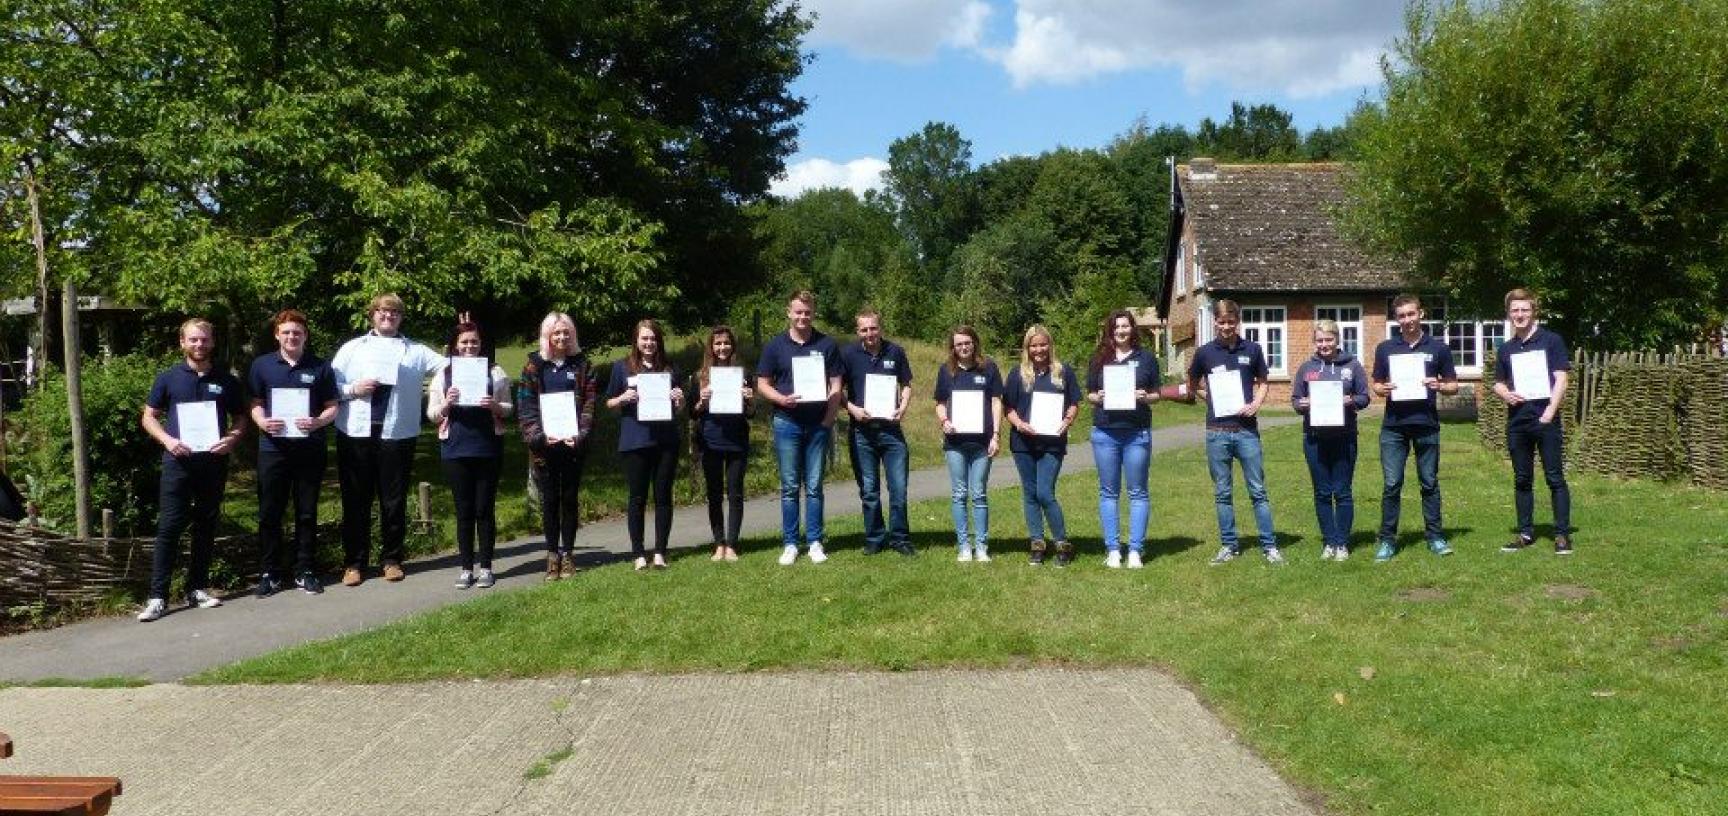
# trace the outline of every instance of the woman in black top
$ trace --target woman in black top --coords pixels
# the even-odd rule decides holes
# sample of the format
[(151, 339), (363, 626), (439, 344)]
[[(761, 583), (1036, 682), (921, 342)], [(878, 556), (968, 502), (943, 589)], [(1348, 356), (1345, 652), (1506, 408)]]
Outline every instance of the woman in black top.
[[(1024, 513), (1029, 535), (1030, 564), (1043, 564), (1046, 548), (1045, 521), (1056, 545), (1056, 562), (1059, 567), (1072, 563), (1073, 549), (1067, 538), (1064, 512), (1054, 492), (1067, 448), (1067, 432), (1079, 414), (1080, 385), (1071, 367), (1058, 360), (1049, 330), (1036, 324), (1024, 333), (1021, 364), (1009, 371), (1004, 389), (1005, 419), (1012, 429), (1010, 447), (1022, 484)], [(1035, 403), (1055, 405), (1056, 426), (1034, 427)]]
[[(627, 526), (637, 571), (649, 566), (644, 547), (645, 514), (649, 488), (652, 484), (655, 507), (655, 547), (652, 564), (655, 568), (666, 568), (666, 554), (672, 519), (672, 494), (679, 444), (678, 423), (673, 420), (674, 413), (683, 408), (683, 394), (677, 374), (665, 354), (662, 328), (656, 320), (644, 319), (635, 324), (632, 347), (625, 359), (615, 362), (608, 380), (607, 406), (620, 412), (618, 450), (622, 457), (628, 490)], [(657, 406), (644, 405), (640, 392), (640, 379), (646, 376), (663, 374), (669, 377), (670, 408), (662, 419), (643, 419), (642, 414)]]
[(749, 388), (750, 377), (747, 371), (741, 377), (743, 414), (715, 414), (710, 410), (714, 395), (710, 372), (717, 367), (739, 367), (734, 332), (728, 325), (713, 327), (707, 340), (702, 364), (696, 376), (699, 398), (690, 405), (695, 424), (694, 443), (699, 454), (705, 482), (708, 512), (715, 548), (712, 560), (736, 561), (743, 505), (743, 479), (749, 444), (749, 417), (753, 409), (753, 389)]
[[(542, 527), (547, 549), (546, 580), (551, 581), (574, 575), (578, 569), (571, 554), (579, 522), (578, 501), (587, 440), (593, 426), (593, 405), (598, 388), (588, 360), (580, 347), (575, 324), (567, 313), (549, 312), (539, 327), (539, 350), (530, 353), (518, 382), (517, 401), (521, 433), (529, 451), (533, 482), (540, 499)], [(544, 432), (540, 405), (543, 396), (573, 391), (578, 417), (577, 435), (552, 438)]]
[[(427, 420), (437, 423), (442, 467), (452, 489), (461, 570), (455, 584), (458, 589), (493, 587), (492, 562), (496, 539), (496, 499), (505, 430), (504, 419), (511, 413), (510, 382), (502, 368), (492, 363), (479, 326), (463, 314), (445, 349), (447, 357), (485, 358), (488, 370), (488, 392), (478, 398), (478, 405), (462, 405), (463, 394), (453, 383), (452, 366), (447, 366), (428, 383)], [(476, 538), (478, 542), (478, 575), (475, 571)]]
[[(1140, 336), (1132, 314), (1123, 308), (1109, 314), (1088, 369), (1086, 400), (1094, 405), (1091, 438), (1100, 486), (1099, 513), (1107, 553), (1106, 566), (1114, 569), (1123, 566), (1119, 535), (1119, 494), (1125, 478), (1129, 503), (1128, 568), (1141, 569), (1145, 535), (1150, 515), (1148, 481), (1151, 452), (1151, 404), (1158, 399), (1159, 368), (1155, 356), (1141, 346)], [(1132, 382), (1129, 407), (1116, 410), (1107, 409), (1104, 383), (1106, 366), (1128, 367)]]
[[(948, 362), (939, 369), (935, 392), (936, 410), (944, 436), (944, 453), (951, 480), (951, 511), (956, 533), (958, 561), (988, 561), (988, 482), (991, 463), (998, 452), (997, 431), (1003, 416), (1001, 377), (995, 363), (983, 355), (977, 331), (963, 324), (950, 333)], [(976, 407), (961, 406), (955, 397), (956, 392), (982, 392)], [(958, 409), (979, 411), (983, 416), (964, 417), (956, 413)], [(982, 432), (960, 432), (969, 425), (982, 427)], [(970, 508), (970, 531), (968, 525), (968, 504)]]

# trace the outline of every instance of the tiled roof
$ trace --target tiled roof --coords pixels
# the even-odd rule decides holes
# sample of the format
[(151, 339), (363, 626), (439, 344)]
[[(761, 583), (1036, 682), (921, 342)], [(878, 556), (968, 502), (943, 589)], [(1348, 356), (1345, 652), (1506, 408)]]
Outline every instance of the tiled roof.
[(1192, 225), (1198, 260), (1204, 269), (1206, 286), (1213, 291), (1291, 291), (1396, 290), (1402, 286), (1406, 274), (1382, 261), (1374, 260), (1341, 234), (1335, 218), (1344, 201), (1345, 166), (1335, 163), (1298, 164), (1217, 164), (1213, 173), (1191, 173), (1191, 165), (1179, 165), (1176, 173), (1186, 217)]

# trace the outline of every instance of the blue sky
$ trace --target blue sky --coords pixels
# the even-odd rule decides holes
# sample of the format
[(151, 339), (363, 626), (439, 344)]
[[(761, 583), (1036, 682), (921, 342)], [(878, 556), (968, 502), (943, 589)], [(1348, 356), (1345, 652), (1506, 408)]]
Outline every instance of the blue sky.
[(1102, 146), (1143, 115), (1149, 123), (1196, 124), (1203, 116), (1225, 117), (1231, 101), (1270, 102), (1293, 113), (1299, 129), (1340, 123), (1360, 97), (1377, 95), (1378, 61), (1399, 32), (1403, 3), (1396, 0), (803, 0), (802, 9), (818, 16), (805, 48), (817, 58), (794, 88), (811, 103), (801, 122), (799, 149), (773, 190), (785, 196), (816, 186), (847, 186), (859, 191), (875, 185), (890, 143), (934, 120), (951, 122), (972, 143), (975, 162), (1057, 148)]

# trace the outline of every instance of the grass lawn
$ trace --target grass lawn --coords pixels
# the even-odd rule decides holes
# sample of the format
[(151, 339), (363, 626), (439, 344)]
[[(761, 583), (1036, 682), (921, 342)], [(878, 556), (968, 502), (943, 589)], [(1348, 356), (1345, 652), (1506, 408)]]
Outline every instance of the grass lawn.
[[(1180, 676), (1289, 779), (1321, 793), (1342, 813), (1728, 813), (1728, 508), (1717, 493), (1578, 475), (1574, 481), (1579, 553), (1565, 560), (1539, 548), (1508, 556), (1498, 552), (1512, 516), (1508, 468), (1477, 445), (1471, 425), (1447, 427), (1442, 471), (1454, 557), (1439, 560), (1422, 550), (1414, 477), (1404, 507), (1405, 552), (1389, 564), (1371, 564), (1366, 533), (1348, 564), (1321, 563), (1296, 428), (1266, 433), (1271, 494), (1291, 564), (1275, 569), (1251, 554), (1227, 566), (1207, 567), (1216, 537), (1203, 453), (1197, 448), (1154, 454), (1151, 561), (1143, 572), (1102, 568), (1093, 480), (1081, 474), (1064, 479), (1063, 497), (1082, 562), (1067, 570), (1026, 565), (1018, 493), (999, 490), (993, 501), (998, 560), (989, 564), (953, 564), (945, 501), (916, 504), (913, 522), (926, 555), (914, 561), (859, 555), (856, 516), (832, 522), (836, 557), (824, 566), (777, 567), (772, 537), (757, 538), (739, 564), (714, 564), (693, 553), (662, 573), (638, 574), (618, 563), (567, 582), (479, 599), (366, 633), (294, 648), (207, 673), (199, 682), (380, 682), (576, 673), (924, 668), (941, 666), (1158, 665)], [(1379, 515), (1377, 456), (1366, 448), (1358, 470), (1359, 532)]]

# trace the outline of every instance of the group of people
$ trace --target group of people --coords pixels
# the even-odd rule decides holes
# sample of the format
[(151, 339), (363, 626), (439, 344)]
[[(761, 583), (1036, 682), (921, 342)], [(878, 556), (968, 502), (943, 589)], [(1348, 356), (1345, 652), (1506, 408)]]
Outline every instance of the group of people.
[[(187, 320), (178, 333), (183, 360), (158, 376), (144, 406), (141, 426), (163, 447), (159, 521), (149, 593), (140, 621), (164, 616), (179, 539), (191, 527), (187, 603), (206, 608), (222, 603), (208, 588), (211, 552), (229, 460), (250, 425), (258, 430), (260, 597), (294, 586), (312, 595), (322, 591), (315, 555), (316, 506), (327, 463), (327, 428), (334, 425), (342, 509), (343, 585), (359, 586), (368, 575), (374, 505), (379, 517), (378, 571), (386, 582), (404, 579), (407, 495), (422, 417), (436, 425), (441, 465), (452, 492), (459, 557), (458, 589), (492, 586), (500, 464), (510, 417), (526, 445), (541, 511), (548, 581), (572, 576), (582, 474), (598, 401), (618, 415), (617, 449), (628, 489), (627, 530), (636, 569), (665, 568), (672, 517), (672, 489), (687, 422), (704, 477), (715, 561), (736, 561), (752, 413), (758, 399), (769, 404), (782, 512), (780, 565), (826, 561), (823, 481), (834, 423), (843, 409), (849, 417), (847, 441), (863, 511), (865, 554), (887, 549), (913, 556), (907, 513), (908, 446), (901, 425), (912, 404), (912, 367), (903, 348), (884, 337), (881, 315), (866, 307), (855, 316), (856, 340), (843, 345), (814, 327), (815, 296), (802, 290), (787, 299), (787, 329), (766, 342), (752, 377), (739, 358), (737, 336), (725, 325), (708, 332), (699, 368), (686, 378), (668, 358), (663, 327), (652, 319), (636, 323), (627, 352), (602, 379), (581, 348), (575, 321), (561, 311), (546, 315), (521, 373), (513, 379), (490, 359), (490, 344), (477, 323), (462, 314), (441, 351), (402, 335), (403, 302), (392, 293), (373, 297), (366, 312), (372, 330), (343, 344), (328, 362), (309, 352), (306, 315), (290, 308), (270, 320), (278, 348), (253, 360), (245, 385), (213, 364), (214, 332), (207, 320)], [(936, 371), (934, 410), (943, 434), (958, 561), (990, 561), (988, 481), (1006, 424), (1009, 450), (1020, 477), (1031, 564), (1068, 565), (1076, 555), (1055, 489), (1082, 401), (1092, 406), (1090, 438), (1098, 474), (1098, 508), (1108, 568), (1142, 568), (1150, 512), (1151, 406), (1165, 396), (1207, 400), (1206, 445), (1221, 543), (1214, 565), (1239, 556), (1232, 491), (1233, 463), (1241, 468), (1254, 509), (1259, 543), (1268, 561), (1282, 563), (1266, 491), (1257, 417), (1269, 388), (1265, 354), (1239, 332), (1240, 306), (1221, 299), (1211, 304), (1215, 338), (1195, 351), (1183, 385), (1162, 388), (1159, 365), (1127, 309), (1110, 313), (1082, 376), (1059, 358), (1050, 331), (1036, 324), (1023, 334), (1018, 362), (1003, 373), (970, 326), (957, 326), (946, 337), (947, 359)], [(1353, 520), (1351, 486), (1356, 458), (1356, 416), (1376, 394), (1387, 401), (1380, 441), (1385, 482), (1376, 561), (1394, 557), (1405, 460), (1415, 452), (1429, 549), (1448, 555), (1439, 512), (1437, 395), (1458, 390), (1450, 349), (1423, 330), (1420, 301), (1407, 295), (1393, 303), (1400, 334), (1376, 348), (1372, 375), (1340, 348), (1337, 324), (1317, 322), (1313, 355), (1294, 377), (1293, 407), (1304, 416), (1304, 449), (1312, 477), (1324, 559), (1345, 559)], [(1513, 335), (1501, 350), (1494, 391), (1511, 406), (1508, 433), (1517, 500), (1518, 535), (1504, 550), (1530, 546), (1533, 460), (1539, 453), (1554, 501), (1557, 553), (1572, 551), (1558, 407), (1568, 384), (1564, 341), (1536, 324), (1536, 298), (1516, 289), (1506, 297)], [(292, 565), (283, 545), (283, 522), (290, 499), (296, 520)], [(1550, 377), (1542, 394), (1518, 379), (1540, 369)], [(1124, 483), (1129, 507), (1125, 541), (1119, 520)], [(655, 505), (652, 550), (646, 541), (646, 509)]]

